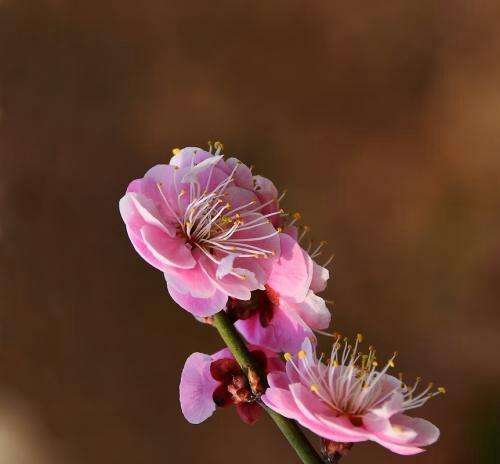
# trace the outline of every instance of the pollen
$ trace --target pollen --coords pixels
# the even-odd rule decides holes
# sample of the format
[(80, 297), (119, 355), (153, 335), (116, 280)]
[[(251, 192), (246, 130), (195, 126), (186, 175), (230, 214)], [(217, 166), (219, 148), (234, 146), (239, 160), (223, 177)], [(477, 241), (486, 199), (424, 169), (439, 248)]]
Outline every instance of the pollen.
[(178, 154), (181, 150), (178, 148), (174, 148), (173, 147), (172, 152), (174, 156)]
[(318, 391), (318, 386), (316, 384), (312, 384), (310, 387), (311, 391), (316, 392)]
[(290, 361), (293, 357), (289, 352), (285, 352), (287, 353), (284, 353), (284, 358), (286, 361)]
[(303, 352), (302, 350), (298, 352), (298, 358), (301, 359), (302, 359), (306, 358), (306, 354), (304, 350)]
[(439, 387), (438, 386), (437, 391), (442, 394), (446, 394), (446, 389), (443, 387)]

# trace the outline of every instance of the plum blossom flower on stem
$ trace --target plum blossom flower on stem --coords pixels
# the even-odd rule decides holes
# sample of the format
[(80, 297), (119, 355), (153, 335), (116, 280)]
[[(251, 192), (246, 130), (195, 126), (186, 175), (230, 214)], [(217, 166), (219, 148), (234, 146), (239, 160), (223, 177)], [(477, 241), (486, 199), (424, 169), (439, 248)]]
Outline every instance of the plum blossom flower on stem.
[[(245, 374), (234, 358), (229, 349), (225, 348), (212, 355), (195, 352), (189, 356), (182, 371), (179, 391), (181, 408), (186, 419), (193, 424), (199, 424), (211, 416), (218, 407), (227, 407), (234, 404), (241, 419), (248, 424), (254, 424), (262, 411), (262, 407), (256, 402), (257, 398), (250, 385)], [(279, 370), (284, 370), (284, 364), (279, 356), (257, 347), (250, 346), (251, 353), (264, 375)]]
[(315, 263), (308, 254), (292, 236), (284, 233), (279, 234), (281, 255), (272, 267), (264, 290), (256, 290), (249, 301), (229, 300), (228, 311), (240, 333), (250, 342), (277, 352), (298, 351), (305, 338), (316, 339), (312, 329), (326, 329), (330, 323), (331, 315), (323, 299), (315, 294), (325, 289), (329, 271)]
[(417, 394), (419, 379), (410, 387), (401, 380), (386, 373), (394, 364), (395, 355), (379, 370), (374, 350), (371, 346), (367, 355), (357, 351), (362, 336), (358, 335), (354, 347), (338, 338), (333, 346), (330, 358), (325, 359), (323, 354), (318, 360), (311, 343), (307, 338), (297, 356), (286, 354), (286, 372), (273, 372), (268, 375), (269, 387), (262, 399), (267, 406), (279, 413), (298, 422), (327, 441), (345, 445), (368, 440), (374, 441), (398, 454), (409, 455), (424, 451), (422, 447), (433, 443), (439, 438), (439, 429), (425, 419), (406, 416), (405, 412), (423, 405), (433, 396), (446, 392), (441, 387), (432, 393), (432, 383)]
[(138, 253), (150, 264), (164, 273), (171, 296), (179, 305), (196, 316), (209, 316), (224, 308), (229, 297), (248, 301), (253, 290), (263, 289), (273, 263), (280, 255), (279, 230), (271, 223), (283, 213), (278, 208), (279, 198), (272, 182), (260, 176), (253, 176), (249, 168), (234, 158), (224, 159), (221, 153), (221, 143), (214, 154), (195, 147), (178, 149), (168, 165), (158, 165), (149, 170), (144, 177), (131, 182), (124, 197), (120, 201), (120, 211), (132, 243)]

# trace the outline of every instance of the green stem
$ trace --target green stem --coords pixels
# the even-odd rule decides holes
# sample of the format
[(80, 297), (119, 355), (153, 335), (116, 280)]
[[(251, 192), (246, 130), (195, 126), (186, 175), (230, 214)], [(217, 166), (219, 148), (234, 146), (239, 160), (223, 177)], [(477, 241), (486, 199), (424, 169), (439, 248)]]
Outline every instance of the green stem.
[[(225, 311), (221, 311), (213, 316), (214, 324), (219, 333), (241, 367), (246, 373), (249, 368), (259, 375), (262, 385), (267, 385), (267, 381), (261, 372), (243, 340), (227, 317)], [(324, 462), (310, 443), (296, 423), (278, 414), (261, 403), (264, 408), (281, 431), (304, 464), (323, 464)]]

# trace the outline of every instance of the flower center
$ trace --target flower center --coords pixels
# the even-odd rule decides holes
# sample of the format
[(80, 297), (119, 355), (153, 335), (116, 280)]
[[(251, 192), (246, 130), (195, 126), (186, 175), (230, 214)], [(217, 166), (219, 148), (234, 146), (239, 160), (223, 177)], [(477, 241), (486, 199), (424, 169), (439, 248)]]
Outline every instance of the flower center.
[(266, 285), (266, 290), (256, 290), (251, 293), (251, 298), (248, 300), (240, 300), (232, 298), (229, 298), (227, 309), (228, 314), (233, 323), (239, 320), (245, 320), (257, 315), (258, 315), (260, 323), (262, 327), (268, 327), (274, 316), (274, 306), (279, 304), (279, 295), (270, 287)]
[(324, 402), (340, 415), (347, 415), (353, 425), (358, 426), (362, 425), (362, 415), (369, 410), (380, 407), (395, 394), (401, 394), (403, 401), (401, 411), (420, 407), (432, 397), (446, 392), (442, 387), (431, 393), (434, 384), (430, 383), (420, 394), (414, 394), (421, 379), (417, 378), (413, 386), (409, 386), (404, 383), (400, 373), (400, 383), (394, 384), (386, 374), (388, 369), (395, 366), (394, 362), (397, 352), (389, 359), (381, 370), (377, 370), (379, 364), (376, 357), (376, 350), (370, 346), (367, 355), (357, 350), (362, 339), (362, 335), (358, 334), (354, 346), (350, 345), (347, 338), (342, 339), (338, 334), (329, 359), (324, 354), (317, 360), (303, 351), (298, 352), (296, 363), (289, 353), (285, 353), (285, 359), (292, 364), (304, 383)]
[[(210, 372), (212, 377), (220, 383), (214, 391), (212, 397), (214, 402), (217, 406), (224, 407), (234, 404), (253, 402), (255, 398), (251, 390), (246, 377), (240, 367), (234, 359), (230, 358), (223, 358), (212, 362), (210, 366)], [(251, 352), (262, 372), (266, 372), (267, 360), (266, 356), (261, 350), (255, 350)]]
[[(266, 248), (264, 241), (282, 232), (280, 228), (270, 230), (267, 226), (270, 224), (269, 217), (283, 214), (283, 210), (262, 214), (261, 210), (279, 199), (274, 198), (264, 203), (260, 203), (255, 199), (236, 207), (227, 201), (229, 195), (227, 188), (234, 185), (234, 175), (239, 165), (238, 163), (231, 173), (216, 185), (211, 191), (203, 190), (198, 179), (197, 175), (184, 174), (183, 179), (177, 180), (178, 169), (174, 178), (174, 189), (177, 197), (175, 205), (171, 203), (165, 194), (161, 183), (156, 183), (161, 197), (167, 208), (177, 221), (178, 235), (183, 236), (190, 245), (197, 248), (216, 264), (220, 264), (220, 259), (227, 255), (232, 255), (236, 258), (267, 258), (271, 255), (275, 255), (275, 250)], [(215, 163), (209, 167), (207, 185), (211, 185), (211, 181), (215, 167)], [(193, 163), (191, 167), (193, 171), (198, 166)], [(231, 274), (242, 277), (238, 274), (231, 272)]]

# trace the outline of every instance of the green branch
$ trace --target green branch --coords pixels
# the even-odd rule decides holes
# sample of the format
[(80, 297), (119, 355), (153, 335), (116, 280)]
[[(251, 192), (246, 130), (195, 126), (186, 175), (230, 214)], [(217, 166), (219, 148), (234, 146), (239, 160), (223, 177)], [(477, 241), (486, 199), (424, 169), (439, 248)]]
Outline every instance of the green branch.
[[(250, 369), (260, 377), (261, 384), (267, 386), (267, 380), (256, 363), (243, 340), (227, 317), (225, 311), (221, 311), (213, 316), (214, 324), (219, 333), (241, 367), (246, 373)], [(304, 464), (323, 464), (324, 462), (320, 457), (314, 448), (309, 442), (299, 427), (295, 422), (284, 417), (278, 414), (261, 403), (261, 404), (284, 435)]]

